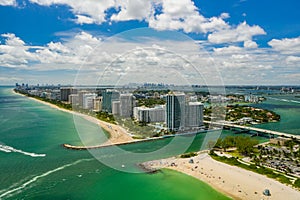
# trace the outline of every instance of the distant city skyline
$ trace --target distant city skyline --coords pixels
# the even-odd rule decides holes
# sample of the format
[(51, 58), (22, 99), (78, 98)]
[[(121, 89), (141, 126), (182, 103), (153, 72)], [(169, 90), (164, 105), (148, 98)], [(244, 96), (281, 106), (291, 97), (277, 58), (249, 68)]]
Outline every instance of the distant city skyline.
[(206, 0), (200, 1), (184, 0), (180, 1), (164, 0), (157, 0), (145, 1), (140, 0), (120, 1), (109, 0), (100, 2), (92, 0), (78, 1), (54, 0), (0, 0), (0, 22), (0, 85), (12, 85), (16, 83), (49, 84), (123, 84), (131, 80), (138, 82), (146, 81), (151, 82), (182, 83), (216, 85), (300, 85), (300, 14), (298, 10), (300, 4), (298, 0), (283, 1), (233, 0)]

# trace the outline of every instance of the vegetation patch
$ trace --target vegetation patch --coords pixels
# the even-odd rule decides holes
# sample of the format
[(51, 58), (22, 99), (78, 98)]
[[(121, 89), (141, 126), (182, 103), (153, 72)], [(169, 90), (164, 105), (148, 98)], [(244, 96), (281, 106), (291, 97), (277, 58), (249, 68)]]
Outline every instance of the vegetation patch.
[(209, 116), (213, 113), (226, 113), (225, 121), (230, 121), (235, 123), (245, 125), (258, 124), (263, 123), (280, 121), (280, 115), (272, 111), (266, 109), (262, 109), (253, 107), (246, 105), (242, 105), (237, 104), (233, 105), (229, 105), (226, 107), (226, 111), (221, 111), (216, 108), (209, 107), (204, 109), (204, 115), (206, 116), (205, 120), (209, 120)]
[(183, 154), (179, 157), (182, 158), (190, 158), (198, 155), (196, 154), (198, 153), (192, 152), (190, 152), (188, 153)]
[[(279, 115), (272, 111), (264, 109), (256, 108), (248, 106), (244, 106), (234, 105), (233, 106), (229, 106), (227, 107), (226, 116), (226, 120), (228, 121), (232, 121), (234, 122), (245, 119), (244, 123), (248, 123), (252, 122), (257, 123), (262, 123), (278, 121), (280, 120), (280, 115)], [(240, 121), (241, 123), (243, 122), (241, 121)]]
[(100, 120), (114, 124), (116, 124), (116, 122), (113, 114), (111, 114), (107, 112), (97, 112), (96, 115), (96, 117)]
[(255, 148), (253, 147), (259, 143), (258, 140), (245, 136), (235, 136), (237, 137), (231, 136), (226, 136), (226, 137), (222, 139), (218, 139), (217, 144), (216, 142), (215, 147), (220, 148), (222, 148), (225, 152), (228, 148), (232, 147), (236, 147), (238, 152), (243, 155), (248, 156), (250, 156), (250, 154), (254, 153)]
[(300, 188), (300, 178), (299, 178), (294, 182), (293, 186), (297, 188)]
[(163, 105), (167, 102), (163, 99), (157, 98), (143, 98), (145, 99), (140, 99), (138, 100), (138, 104), (139, 108), (141, 106), (150, 107), (148, 108), (155, 107), (157, 105)]

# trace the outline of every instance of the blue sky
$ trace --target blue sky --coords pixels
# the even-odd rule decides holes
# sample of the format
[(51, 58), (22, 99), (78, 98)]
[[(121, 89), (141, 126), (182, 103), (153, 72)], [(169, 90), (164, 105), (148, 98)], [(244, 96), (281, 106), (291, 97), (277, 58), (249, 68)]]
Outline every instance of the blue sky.
[[(160, 48), (180, 54), (190, 62), (196, 64), (200, 71), (207, 70), (200, 76), (213, 76), (214, 70), (218, 71), (220, 78), (224, 84), (268, 84), (273, 85), (300, 84), (300, 2), (296, 0), (259, 1), (255, 0), (203, 0), (199, 1), (185, 0), (178, 1), (172, 0), (154, 0), (150, 1), (140, 0), (108, 0), (104, 1), (90, 0), (81, 1), (67, 0), (0, 0), (0, 69), (0, 84), (13, 84), (17, 82), (49, 84), (73, 84), (78, 72), (83, 73), (89, 78), (80, 80), (82, 84), (90, 84), (89, 80), (94, 79), (102, 75), (105, 68), (126, 52), (138, 48), (146, 48), (140, 56), (151, 57), (151, 65), (140, 63), (140, 68), (147, 74), (154, 61), (159, 65), (174, 64), (173, 70), (179, 70), (180, 66), (173, 60), (167, 60), (155, 51)], [(205, 67), (207, 61), (197, 59), (204, 50), (215, 65), (211, 68)], [(132, 65), (132, 59), (141, 59), (135, 56), (129, 56), (122, 59), (122, 76), (127, 65)], [(136, 35), (143, 39), (138, 41), (132, 40)], [(196, 43), (202, 52), (197, 52)], [(137, 28), (151, 28), (136, 31)], [(129, 34), (122, 33), (127, 30)], [(168, 41), (173, 41), (172, 46)], [(188, 46), (193, 46), (189, 51)], [(94, 49), (102, 45), (100, 49)], [(187, 41), (182, 42), (179, 38)]]

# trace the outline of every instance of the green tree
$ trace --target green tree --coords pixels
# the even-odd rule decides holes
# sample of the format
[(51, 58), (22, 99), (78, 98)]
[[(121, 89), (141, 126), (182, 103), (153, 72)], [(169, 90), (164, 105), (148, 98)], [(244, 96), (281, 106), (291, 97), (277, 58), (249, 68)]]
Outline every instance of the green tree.
[(235, 146), (234, 137), (232, 136), (228, 136), (224, 138), (221, 143), (221, 146), (224, 150), (225, 152), (229, 147), (233, 147)]
[(300, 178), (299, 178), (294, 182), (294, 186), (298, 188), (300, 188)]
[(254, 146), (258, 144), (258, 141), (249, 137), (245, 137), (239, 136), (235, 138), (236, 145), (237, 149), (241, 154), (249, 156), (254, 150)]

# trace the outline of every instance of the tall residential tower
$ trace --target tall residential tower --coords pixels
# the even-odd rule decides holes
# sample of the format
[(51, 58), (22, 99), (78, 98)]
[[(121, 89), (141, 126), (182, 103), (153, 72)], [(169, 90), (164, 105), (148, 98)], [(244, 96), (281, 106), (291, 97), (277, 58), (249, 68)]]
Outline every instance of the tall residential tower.
[(198, 102), (189, 102), (186, 106), (186, 124), (185, 124), (187, 128), (198, 128), (202, 126), (203, 124), (203, 110), (204, 106), (202, 103)]
[(166, 106), (166, 119), (167, 127), (169, 131), (177, 131), (183, 129), (185, 126), (185, 94), (183, 93), (173, 93), (167, 95)]
[(133, 117), (133, 109), (135, 105), (135, 100), (136, 98), (131, 94), (121, 94), (119, 100), (120, 98), (120, 116), (125, 117)]
[(108, 113), (112, 113), (112, 102), (115, 101), (119, 100), (120, 95), (118, 91), (112, 90), (107, 90), (102, 93), (103, 100), (102, 98), (102, 110), (108, 112)]

